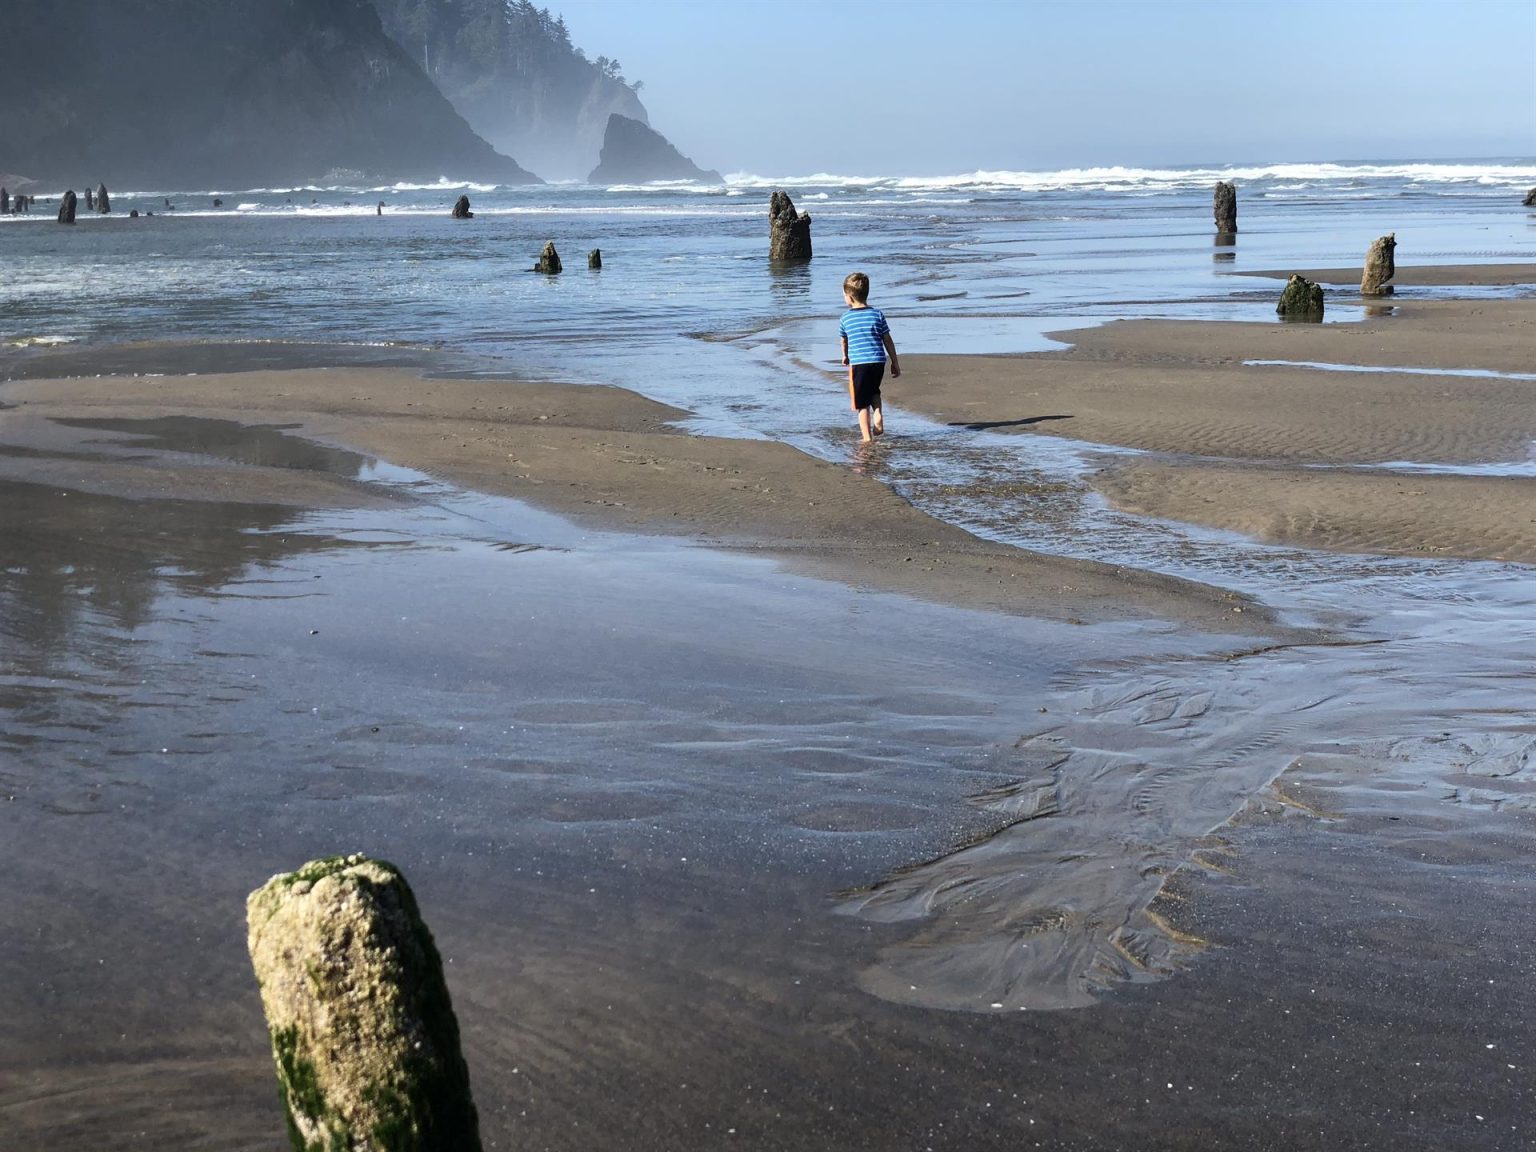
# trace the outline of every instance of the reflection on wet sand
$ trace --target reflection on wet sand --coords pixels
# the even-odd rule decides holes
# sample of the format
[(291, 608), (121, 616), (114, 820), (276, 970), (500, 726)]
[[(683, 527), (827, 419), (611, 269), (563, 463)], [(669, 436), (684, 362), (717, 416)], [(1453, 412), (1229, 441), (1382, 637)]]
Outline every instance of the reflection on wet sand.
[(167, 416), (158, 418), (106, 419), (60, 417), (53, 422), (67, 428), (91, 429), (124, 434), (126, 438), (107, 441), (115, 446), (136, 447), (165, 452), (193, 453), (242, 464), (326, 473), (356, 479), (372, 462), (370, 458), (355, 452), (324, 446), (291, 434), (299, 425), (256, 425), (202, 417)]
[(123, 686), (140, 683), (144, 669), (134, 634), (157, 621), (157, 602), (169, 594), (209, 596), (279, 571), (284, 561), (300, 555), (364, 546), (305, 528), (306, 515), (290, 507), (194, 500), (134, 500), (14, 481), (0, 481), (0, 693), (0, 707), (11, 719), (0, 728), (0, 748), (85, 740), (110, 722), (125, 700)]

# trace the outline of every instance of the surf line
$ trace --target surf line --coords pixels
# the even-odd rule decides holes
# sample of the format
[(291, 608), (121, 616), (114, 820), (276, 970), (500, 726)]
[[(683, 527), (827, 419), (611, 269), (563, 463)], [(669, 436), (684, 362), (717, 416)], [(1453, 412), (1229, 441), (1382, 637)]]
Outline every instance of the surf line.
[(1416, 374), (1421, 375), (1490, 378), (1526, 381), (1536, 381), (1536, 373), (1505, 372), (1482, 369), (1448, 369), (1390, 366), (1357, 365), (1322, 362), (1263, 359), (1252, 359), (1242, 361), (1244, 366), (1267, 366), (1290, 367), (1339, 372)]

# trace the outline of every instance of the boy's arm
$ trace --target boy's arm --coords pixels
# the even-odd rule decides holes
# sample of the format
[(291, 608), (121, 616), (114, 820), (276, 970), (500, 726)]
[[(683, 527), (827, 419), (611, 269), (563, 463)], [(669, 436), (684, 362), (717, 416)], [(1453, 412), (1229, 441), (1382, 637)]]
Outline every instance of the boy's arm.
[(888, 330), (882, 337), (883, 344), (887, 354), (892, 378), (900, 377), (901, 373), (896, 349), (891, 335)]
[(842, 364), (845, 366), (849, 365), (849, 350), (848, 339), (845, 333), (840, 336), (841, 346), (841, 354)]

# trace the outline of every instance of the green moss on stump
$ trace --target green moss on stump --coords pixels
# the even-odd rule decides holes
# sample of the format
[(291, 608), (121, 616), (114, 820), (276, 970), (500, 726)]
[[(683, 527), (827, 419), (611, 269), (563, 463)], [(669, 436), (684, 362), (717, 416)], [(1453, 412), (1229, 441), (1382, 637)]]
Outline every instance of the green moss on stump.
[(1324, 312), (1324, 294), (1321, 286), (1299, 275), (1292, 275), (1288, 281), (1276, 309), (1282, 319), (1317, 322), (1322, 320)]
[(436, 947), (406, 880), (394, 866), (359, 856), (323, 858), (271, 880), (247, 899), (249, 946), (267, 1016), (282, 1099), (294, 1152), (369, 1150), (389, 1152), (478, 1152), (481, 1146), (458, 1031)]

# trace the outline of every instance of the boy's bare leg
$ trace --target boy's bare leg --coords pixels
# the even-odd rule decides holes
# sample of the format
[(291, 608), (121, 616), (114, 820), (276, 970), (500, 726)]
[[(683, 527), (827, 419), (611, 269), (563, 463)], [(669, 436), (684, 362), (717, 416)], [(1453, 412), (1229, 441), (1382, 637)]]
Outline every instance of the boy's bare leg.
[(871, 428), (871, 410), (867, 408), (861, 408), (858, 413), (858, 419), (862, 440), (869, 441), (873, 439)]
[(882, 407), (877, 401), (871, 408), (871, 430), (874, 436), (878, 437), (884, 434), (883, 414)]

